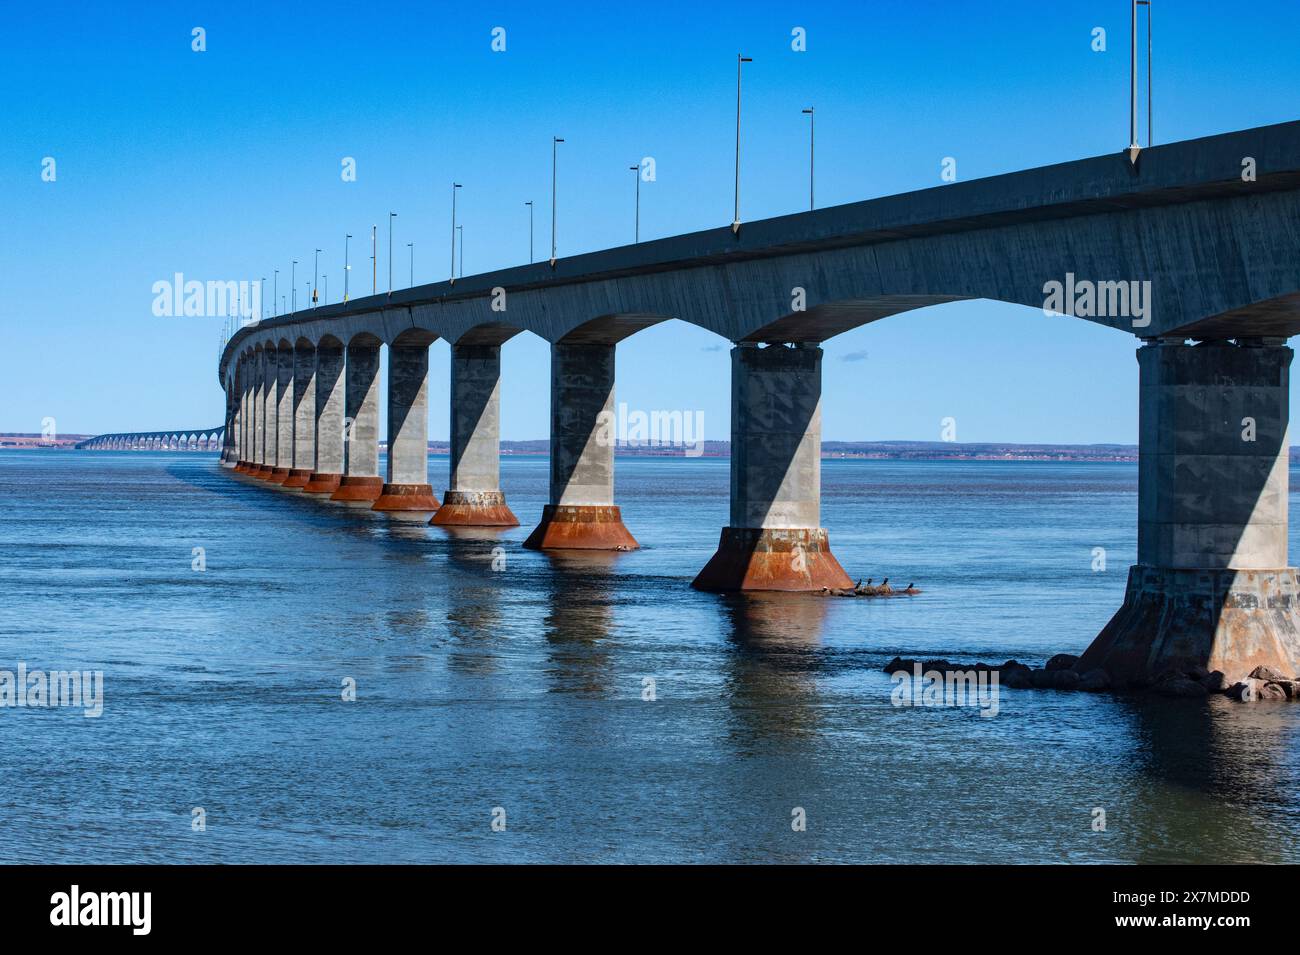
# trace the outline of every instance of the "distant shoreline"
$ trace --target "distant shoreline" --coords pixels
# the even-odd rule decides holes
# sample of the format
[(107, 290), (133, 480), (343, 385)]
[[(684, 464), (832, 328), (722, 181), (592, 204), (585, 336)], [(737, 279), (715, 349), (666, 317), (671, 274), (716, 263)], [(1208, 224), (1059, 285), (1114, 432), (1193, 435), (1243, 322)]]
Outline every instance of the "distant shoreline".
[[(823, 441), (821, 457), (825, 459), (898, 460), (1000, 460), (1136, 462), (1137, 446), (1114, 444), (1079, 445), (890, 441)], [(730, 441), (705, 441), (702, 446), (630, 446), (621, 442), (614, 451), (617, 457), (693, 457), (726, 458), (730, 456)], [(53, 450), (68, 449), (93, 435), (66, 434), (52, 440), (33, 433), (0, 433), (0, 450)], [(502, 456), (548, 456), (549, 444), (544, 438), (524, 441), (501, 441), (500, 448)], [(428, 445), (431, 454), (449, 454), (449, 443), (442, 441), (431, 441)], [(380, 442), (380, 450), (386, 450), (386, 442)]]
[[(829, 460), (1004, 461), (1030, 461), (1135, 463), (1139, 458), (1137, 445), (1113, 444), (1072, 445), (1068, 444), (968, 442), (872, 441), (851, 442), (827, 440), (822, 442), (821, 459)], [(730, 458), (730, 441), (705, 441), (700, 451), (683, 446), (639, 447), (620, 444), (614, 449), (617, 457), (681, 458), (685, 457)], [(52, 442), (36, 434), (0, 433), (0, 450), (66, 450), (94, 435), (62, 435)], [(502, 456), (546, 457), (549, 452), (549, 444), (544, 438), (524, 441), (501, 441), (500, 448)], [(428, 445), (431, 454), (449, 455), (449, 443), (431, 440)], [(1300, 448), (1292, 447), (1289, 460), (1300, 463)], [(380, 442), (380, 451), (386, 450), (386, 442)]]

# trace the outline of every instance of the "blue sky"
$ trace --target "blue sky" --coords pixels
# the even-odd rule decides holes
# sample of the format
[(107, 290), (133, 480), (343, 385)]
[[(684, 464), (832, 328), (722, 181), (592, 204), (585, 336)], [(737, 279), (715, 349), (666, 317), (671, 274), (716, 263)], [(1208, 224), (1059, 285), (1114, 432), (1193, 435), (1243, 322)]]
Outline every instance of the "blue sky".
[[(724, 225), (731, 220), (736, 52), (755, 57), (745, 72), (743, 218), (751, 220), (807, 206), (807, 119), (799, 110), (816, 106), (818, 206), (938, 185), (941, 159), (955, 156), (961, 180), (1120, 150), (1127, 142), (1128, 2), (975, 3), (956, 0), (823, 3), (478, 4), (325, 3), (11, 4), (0, 40), (0, 86), (6, 105), (0, 152), (0, 242), (5, 290), (0, 299), (0, 431), (37, 431), (49, 415), (65, 433), (212, 425), (222, 416), (215, 366), (222, 319), (155, 318), (151, 285), (178, 272), (200, 279), (279, 277), (283, 294), (296, 257), (301, 296), (317, 246), (333, 300), (341, 294), (343, 234), (353, 233), (354, 278), (368, 288), (368, 228), (380, 223), (379, 282), (387, 279), (386, 213), (396, 210), (394, 276), (405, 286), (414, 242), (416, 283), (445, 278), (450, 258), (450, 181), (464, 183), (458, 202), (466, 275), (527, 260), (527, 199), (536, 201), (538, 258), (549, 244), (550, 136), (560, 134), (560, 255), (627, 244), (633, 228), (632, 162), (653, 155), (658, 181), (642, 185), (643, 239)], [(1015, 306), (977, 301), (903, 314), (826, 342), (823, 436), (829, 439), (938, 439), (941, 418), (956, 417), (959, 441), (1136, 441), (1136, 340), (1123, 333)], [(1300, 5), (1291, 0), (1254, 3), (1247, 14), (1222, 3), (1182, 0), (1156, 6), (1156, 142), (1166, 142), (1298, 118)], [(675, 321), (641, 333), (619, 346), (619, 399), (634, 408), (703, 409), (708, 438), (728, 437), (728, 343)], [(503, 349), (503, 438), (539, 438), (547, 435), (548, 346), (525, 334)], [(446, 437), (447, 344), (433, 346), (430, 435)], [(1107, 52), (1091, 50), (1093, 27), (1107, 28)], [(342, 157), (356, 158), (357, 181), (341, 181)], [(807, 52), (791, 51), (791, 29), (807, 30)], [(494, 26), (506, 28), (506, 53), (490, 50)], [(194, 26), (206, 29), (207, 52), (190, 50)], [(40, 179), (45, 156), (57, 160), (57, 181)]]

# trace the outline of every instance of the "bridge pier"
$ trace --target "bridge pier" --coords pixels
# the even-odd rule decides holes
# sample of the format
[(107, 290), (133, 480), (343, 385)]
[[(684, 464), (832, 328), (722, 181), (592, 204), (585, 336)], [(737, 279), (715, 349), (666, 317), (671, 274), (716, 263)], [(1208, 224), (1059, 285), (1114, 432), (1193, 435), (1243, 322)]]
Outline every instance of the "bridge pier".
[(287, 348), (281, 347), (277, 352), (272, 372), (276, 376), (275, 429), (274, 452), (271, 456), (273, 468), (266, 479), (269, 483), (282, 485), (288, 477), (292, 467), (294, 436), (294, 414), (293, 409), (294, 387), (294, 353), (292, 347)]
[(239, 441), (237, 459), (235, 471), (242, 473), (247, 472), (250, 446), (249, 431), (250, 412), (248, 398), (249, 382), (247, 361), (240, 357), (237, 362), (237, 374), (238, 388), (236, 397), (237, 405), (240, 411), (238, 429)]
[[(234, 468), (239, 460), (239, 405), (237, 399), (237, 374), (232, 378), (225, 394), (226, 409), (220, 449), (220, 462), (223, 467)], [(210, 447), (211, 437), (206, 440)]]
[(1222, 672), (1228, 685), (1244, 679), (1257, 665), (1271, 666), (1289, 678), (1300, 672), (1300, 586), (1295, 568), (1288, 566), (1288, 480), (1289, 366), (1294, 352), (1279, 341), (1262, 339), (1232, 344), (1220, 340), (1189, 346), (1179, 340), (1150, 342), (1137, 350), (1140, 374), (1138, 563), (1130, 568), (1124, 603), (1083, 655), (1078, 670), (1104, 669), (1117, 686), (1150, 684), (1168, 672), (1202, 668)]
[(338, 488), (329, 500), (351, 502), (370, 502), (379, 497), (384, 483), (378, 472), (378, 376), (380, 360), (379, 345), (359, 342), (347, 345), (345, 376), (345, 409), (350, 428), (345, 424), (345, 469)]
[(295, 346), (292, 353), (293, 368), (292, 389), (292, 410), (291, 467), (283, 483), (285, 488), (301, 488), (307, 485), (313, 472), (315, 463), (316, 386), (315, 379), (315, 348)]
[(508, 506), (500, 489), (499, 455), (500, 345), (452, 345), (451, 365), (450, 481), (441, 506), (429, 523), (440, 526), (517, 526), (519, 522)]
[(256, 360), (255, 374), (256, 383), (254, 413), (255, 419), (255, 432), (254, 467), (249, 473), (260, 479), (268, 475), (272, 469), (270, 464), (274, 457), (268, 457), (268, 451), (274, 455), (274, 437), (268, 437), (268, 423), (273, 423), (273, 410), (275, 406), (275, 376), (273, 361), (264, 348)]
[(315, 458), (312, 472), (303, 488), (303, 492), (315, 494), (332, 494), (339, 488), (344, 468), (344, 426), (343, 417), (344, 387), (342, 378), (344, 367), (343, 349), (338, 345), (318, 344), (316, 351), (314, 412)]
[(730, 524), (722, 529), (718, 550), (692, 582), (695, 589), (718, 592), (748, 590), (810, 591), (853, 586), (851, 581), (829, 549), (827, 533), (820, 525), (821, 348), (811, 342), (788, 346), (741, 343), (732, 349), (731, 475)]
[(552, 344), (551, 383), (550, 502), (544, 508), (542, 519), (523, 545), (532, 549), (634, 550), (640, 547), (625, 526), (613, 498), (615, 433), (614, 428), (615, 344), (569, 344)]
[(426, 341), (405, 344), (395, 343), (389, 346), (388, 381), (388, 431), (387, 480), (371, 509), (378, 511), (436, 511), (440, 505), (428, 481), (428, 381), (429, 347)]

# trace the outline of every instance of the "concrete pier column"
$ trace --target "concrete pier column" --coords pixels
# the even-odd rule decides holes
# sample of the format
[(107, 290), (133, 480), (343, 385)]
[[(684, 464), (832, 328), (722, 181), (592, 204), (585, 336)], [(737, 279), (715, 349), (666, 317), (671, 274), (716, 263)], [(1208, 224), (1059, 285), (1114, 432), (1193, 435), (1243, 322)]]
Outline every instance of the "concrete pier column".
[(338, 489), (330, 496), (333, 501), (373, 501), (379, 497), (384, 483), (378, 472), (378, 418), (379, 408), (378, 383), (380, 360), (379, 342), (354, 342), (346, 348), (344, 437), (345, 445), (345, 470)]
[(245, 358), (241, 363), (242, 372), (241, 376), (242, 382), (240, 396), (242, 412), (240, 417), (242, 437), (240, 451), (240, 461), (235, 470), (246, 474), (252, 467), (253, 451), (253, 397), (254, 391), (252, 363)]
[(275, 372), (277, 379), (276, 404), (276, 438), (273, 470), (266, 479), (269, 483), (282, 484), (288, 477), (292, 467), (294, 444), (294, 351), (292, 346), (283, 345), (277, 350)]
[(550, 498), (540, 522), (523, 545), (533, 549), (633, 550), (639, 546), (622, 522), (620, 510), (613, 502), (615, 432), (614, 428), (615, 344), (552, 344), (551, 379)]
[[(225, 392), (225, 412), (219, 452), (219, 459), (222, 466), (232, 468), (236, 465), (238, 458), (238, 403), (237, 399), (238, 379), (237, 366), (227, 381)], [(205, 450), (211, 450), (215, 435), (207, 435), (199, 440), (199, 447)]]
[(1300, 589), (1295, 568), (1288, 566), (1288, 484), (1289, 366), (1294, 353), (1279, 340), (1213, 341), (1190, 346), (1178, 341), (1153, 341), (1139, 348), (1139, 456), (1138, 563), (1129, 569), (1125, 602), (1082, 657), (1078, 670), (1104, 669), (1116, 685), (1145, 685), (1172, 673), (1221, 672), (1228, 684), (1245, 679), (1256, 666), (1270, 666), (1290, 678), (1300, 673)]
[(279, 403), (279, 379), (278, 352), (272, 349), (263, 351), (263, 390), (262, 461), (257, 476), (264, 480), (270, 481), (277, 466), (279, 427), (278, 423)]
[(293, 433), (290, 470), (282, 486), (288, 488), (302, 488), (309, 482), (315, 463), (315, 422), (316, 416), (315, 349), (304, 341), (299, 341), (293, 349), (292, 410)]
[(442, 526), (517, 526), (519, 522), (507, 505), (499, 485), (500, 345), (453, 345), (451, 361), (450, 456), (450, 486), (444, 495), (442, 505), (431, 520), (432, 524)]
[(236, 446), (237, 450), (235, 470), (239, 472), (245, 471), (247, 466), (248, 444), (247, 428), (249, 417), (247, 400), (248, 382), (247, 377), (248, 373), (246, 364), (243, 358), (238, 358), (237, 363), (237, 370), (236, 377), (237, 385), (235, 398), (237, 405), (236, 430), (237, 441)]
[(803, 591), (850, 587), (853, 583), (830, 551), (826, 530), (820, 527), (821, 347), (805, 342), (792, 347), (743, 343), (732, 349), (731, 475), (730, 524), (722, 530), (718, 550), (692, 583), (694, 588), (711, 591), (768, 590)]
[(437, 511), (439, 504), (428, 481), (428, 341), (407, 343), (396, 342), (389, 347), (388, 376), (388, 429), (387, 480), (372, 509), (378, 511)]
[(315, 456), (312, 473), (303, 489), (305, 493), (332, 494), (339, 488), (344, 468), (344, 353), (340, 344), (323, 342), (316, 347), (314, 410)]
[(252, 476), (260, 478), (270, 472), (267, 455), (267, 405), (274, 406), (274, 398), (271, 393), (274, 388), (274, 375), (271, 371), (274, 367), (265, 350), (258, 353), (254, 361), (255, 390), (254, 395), (254, 447), (253, 466), (249, 472)]

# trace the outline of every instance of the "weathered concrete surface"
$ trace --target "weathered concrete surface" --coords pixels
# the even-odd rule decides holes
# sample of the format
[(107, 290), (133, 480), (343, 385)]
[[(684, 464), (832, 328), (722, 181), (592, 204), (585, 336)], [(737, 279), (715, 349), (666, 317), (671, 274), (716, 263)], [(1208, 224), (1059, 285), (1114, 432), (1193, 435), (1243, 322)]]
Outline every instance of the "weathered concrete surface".
[(276, 422), (276, 438), (273, 471), (265, 478), (269, 483), (282, 484), (288, 477), (293, 465), (294, 439), (294, 352), (291, 343), (283, 341), (276, 353), (276, 369), (277, 381), (275, 418)]
[(1138, 564), (1155, 567), (1273, 569), (1287, 566), (1287, 533), (1289, 380), (1292, 349), (1278, 345), (1241, 347), (1218, 342), (1192, 346), (1176, 343), (1149, 344), (1139, 349), (1139, 495)]
[(622, 522), (620, 509), (613, 505), (568, 505), (546, 504), (543, 510), (542, 519), (523, 544), (525, 548), (541, 550), (582, 550), (627, 551), (639, 549), (639, 545)]
[(363, 340), (348, 344), (345, 366), (345, 471), (338, 490), (329, 499), (336, 501), (373, 501), (379, 497), (384, 483), (378, 472), (378, 376), (380, 360), (379, 342)]
[(615, 345), (594, 344), (553, 344), (551, 368), (550, 502), (544, 509), (542, 520), (523, 545), (532, 549), (585, 549), (630, 550), (639, 547), (622, 523), (620, 511), (614, 504), (614, 417)]
[(731, 476), (730, 524), (721, 533), (718, 550), (693, 581), (694, 588), (712, 591), (763, 590), (814, 590), (852, 587), (852, 582), (830, 551), (826, 531), (820, 527), (821, 348), (806, 344), (791, 346), (742, 344), (732, 349)]
[(278, 433), (276, 416), (278, 405), (277, 393), (278, 373), (275, 349), (261, 349), (258, 360), (260, 381), (258, 408), (259, 416), (258, 432), (260, 440), (256, 470), (252, 472), (256, 478), (265, 479), (274, 471)]
[(444, 494), (441, 505), (429, 522), (436, 526), (501, 527), (517, 526), (519, 521), (506, 503), (504, 495), (501, 491), (460, 491), (448, 489)]
[[(232, 371), (225, 389), (225, 404), (220, 452), (220, 460), (223, 467), (234, 468), (239, 460), (239, 419), (238, 380), (237, 371)], [(200, 437), (200, 443), (204, 440)]]
[(1257, 666), (1269, 666), (1293, 678), (1300, 672), (1300, 588), (1295, 567), (1274, 570), (1170, 569), (1138, 565), (1130, 568), (1125, 602), (1082, 657), (1077, 670), (1103, 669), (1117, 686), (1155, 684), (1166, 672), (1188, 670), (1198, 667), (1223, 673), (1225, 686), (1244, 681)]
[[(1064, 281), (1068, 272), (1088, 281), (1151, 281), (1151, 323), (1135, 328), (1132, 315), (1094, 315), (1085, 319), (1148, 337), (1177, 333), (1200, 338), (1296, 334), (1300, 325), (1300, 123), (1287, 123), (1144, 149), (1135, 167), (1120, 153), (749, 223), (736, 235), (727, 227), (520, 267), (374, 296), (267, 320), (240, 330), (227, 345), (218, 374), (237, 355), (292, 335), (315, 341), (328, 334), (347, 342), (362, 334), (390, 343), (413, 328), (455, 342), (504, 320), (556, 344), (583, 327), (588, 341), (610, 344), (638, 328), (672, 316), (733, 340), (819, 342), (859, 325), (921, 306), (968, 298), (985, 298), (1043, 308), (1045, 282)], [(1258, 179), (1242, 181), (1242, 158), (1257, 161)], [(492, 311), (496, 287), (506, 291), (506, 312)], [(804, 289), (807, 311), (794, 311), (795, 288)]]
[(453, 346), (451, 359), (450, 446), (450, 486), (443, 496), (442, 505), (430, 521), (439, 526), (516, 526), (519, 522), (507, 505), (499, 485), (500, 346), (496, 344), (458, 344)]
[(245, 356), (241, 356), (236, 364), (239, 387), (237, 400), (240, 411), (239, 420), (239, 451), (235, 471), (242, 473), (247, 472), (251, 446), (251, 399), (249, 373), (249, 362)]
[(1139, 349), (1140, 407), (1138, 564), (1131, 568), (1124, 604), (1083, 656), (1081, 667), (1104, 669), (1115, 685), (1153, 683), (1167, 670), (1199, 666), (1223, 672), (1229, 684), (1245, 679), (1257, 665), (1273, 666), (1290, 675), (1300, 673), (1300, 617), (1296, 603), (1296, 569), (1287, 566), (1288, 433), (1290, 348), (1275, 344), (1214, 342), (1196, 346), (1157, 341)]
[(293, 431), (291, 468), (283, 484), (287, 488), (303, 488), (309, 483), (315, 464), (316, 397), (315, 366), (316, 362), (315, 349), (304, 341), (299, 341), (293, 349), (292, 410)]
[(339, 488), (344, 469), (344, 357), (341, 344), (335, 340), (327, 340), (316, 347), (315, 386), (315, 460), (313, 472), (303, 490), (312, 494), (332, 494)]
[(388, 429), (387, 480), (373, 506), (375, 511), (436, 511), (439, 504), (428, 482), (428, 452), (427, 433), (428, 403), (428, 341), (414, 335), (413, 340), (390, 345), (388, 368)]

